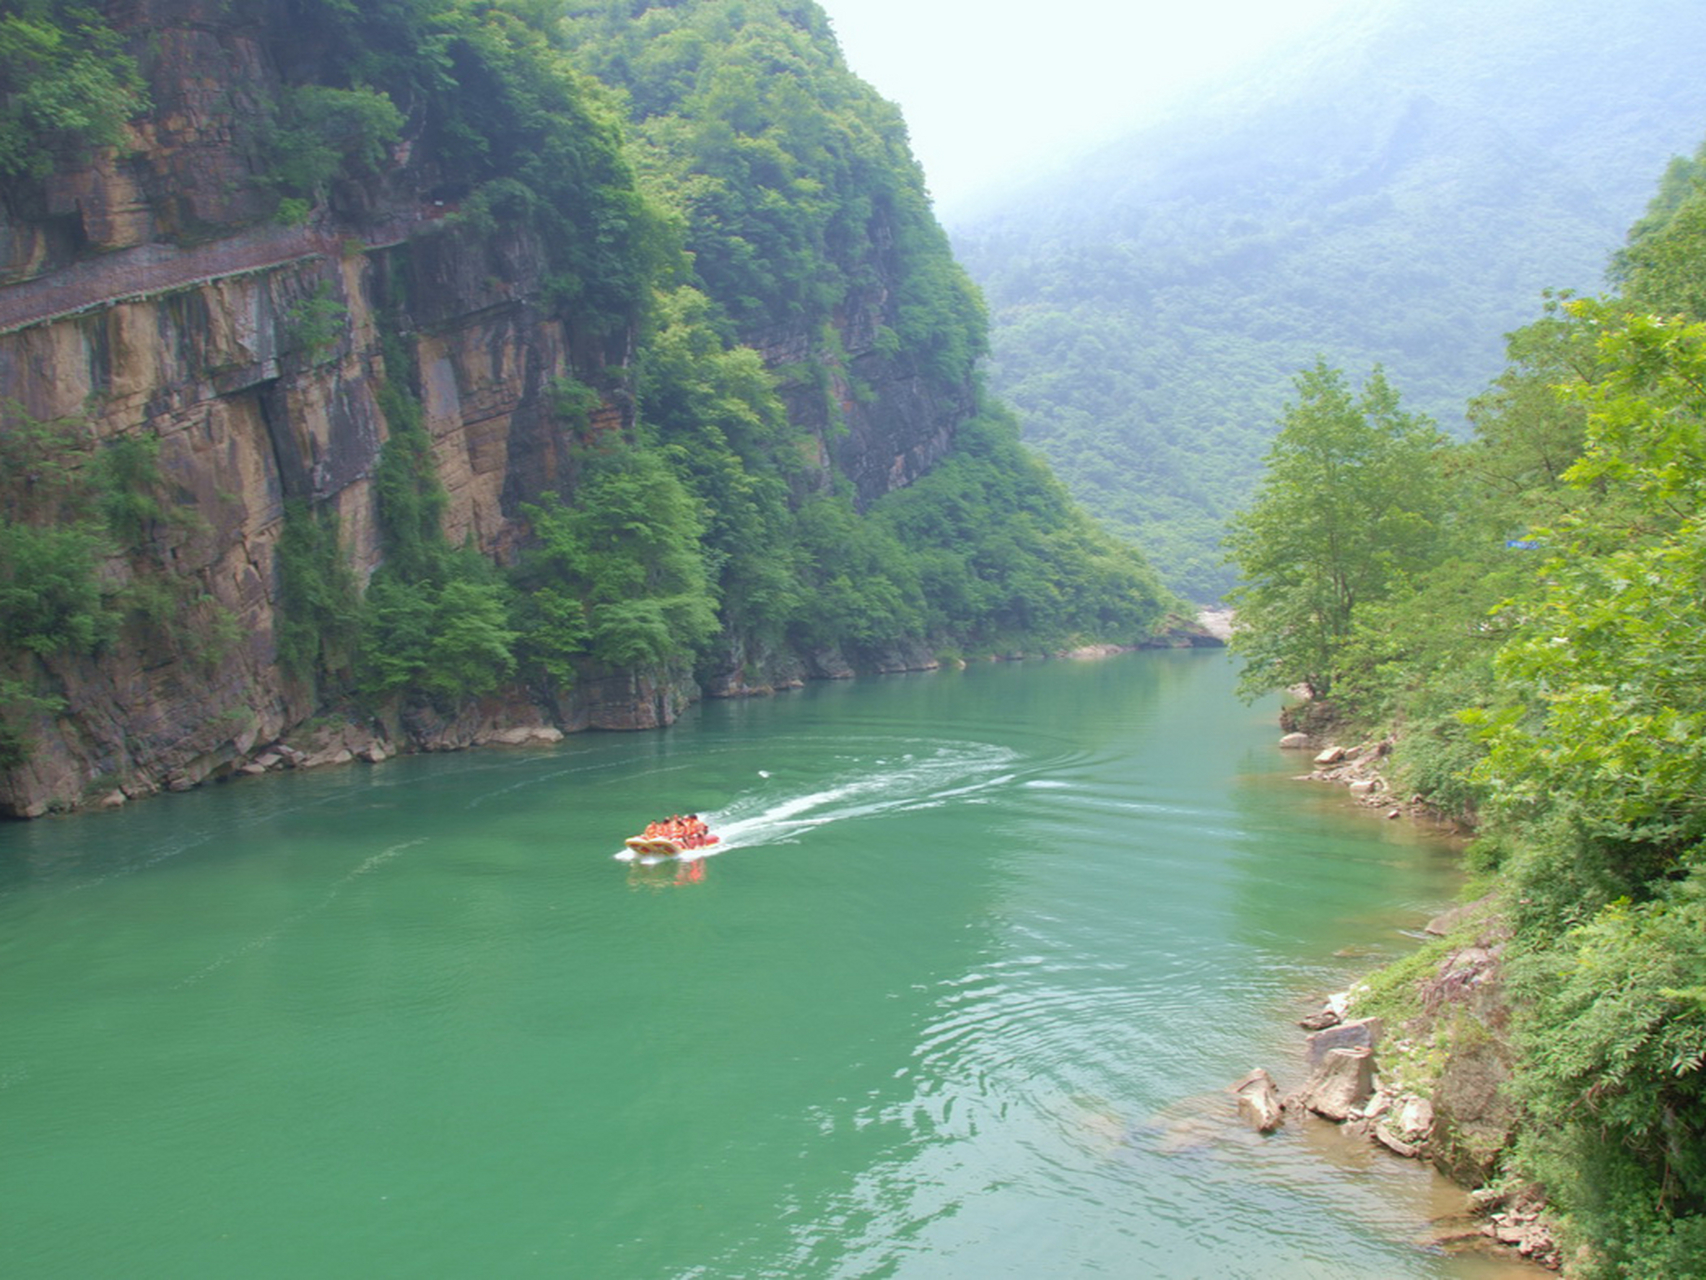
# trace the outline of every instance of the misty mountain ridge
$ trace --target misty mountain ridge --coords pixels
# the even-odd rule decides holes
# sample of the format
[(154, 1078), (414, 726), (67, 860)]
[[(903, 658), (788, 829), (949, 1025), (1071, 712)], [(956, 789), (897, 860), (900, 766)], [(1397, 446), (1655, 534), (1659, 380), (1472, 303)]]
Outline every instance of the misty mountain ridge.
[(984, 290), (992, 312), (992, 386), (1020, 410), (1028, 438), (1102, 518), (1139, 542), (1179, 588), (1208, 599), (1230, 585), (1216, 546), (1220, 522), (1246, 500), (1297, 371), (1322, 356), (1358, 381), (1380, 363), (1411, 408), (1462, 434), (1464, 406), (1501, 368), (1503, 334), (1535, 316), (1544, 289), (1592, 292), (1671, 155), (1692, 150), (1706, 124), (1706, 92), (1686, 54), (1706, 32), (1706, 10), (1679, 0), (1655, 0), (1612, 13), (1584, 1), (1500, 6), (1391, 0), (1300, 36), (1218, 91), (1203, 94), (1053, 177), (1018, 187), (999, 208), (953, 228), (957, 253)]

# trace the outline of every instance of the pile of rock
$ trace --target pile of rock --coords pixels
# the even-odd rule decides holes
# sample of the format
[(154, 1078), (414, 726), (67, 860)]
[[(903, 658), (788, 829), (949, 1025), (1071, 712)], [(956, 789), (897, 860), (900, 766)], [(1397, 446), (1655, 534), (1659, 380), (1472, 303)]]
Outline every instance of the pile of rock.
[[(1393, 1141), (1384, 1144), (1406, 1156), (1420, 1156), (1431, 1128), (1431, 1111), (1410, 1104), (1426, 1102), (1383, 1087), (1376, 1074), (1374, 1052), (1384, 1030), (1380, 1018), (1347, 1020), (1331, 1005), (1304, 1023), (1315, 1028), (1307, 1039), (1307, 1063), (1310, 1073), (1302, 1088), (1282, 1100), (1271, 1076), (1260, 1067), (1232, 1086), (1240, 1114), (1261, 1132), (1271, 1132), (1282, 1124), (1284, 1112), (1311, 1113), (1338, 1123), (1357, 1122), (1373, 1127), (1386, 1116), (1406, 1115), (1401, 1128), (1385, 1123)], [(1342, 1010), (1343, 996), (1333, 1002)]]
[[(233, 769), (233, 774), (254, 776), (285, 769), (310, 769), (359, 761), (376, 765), (404, 751), (382, 733), (350, 723), (342, 723), (309, 732), (300, 746), (285, 742), (270, 744)], [(561, 730), (549, 725), (522, 725), (505, 727), (484, 726), (463, 741), (440, 749), (454, 749), (458, 746), (538, 746), (559, 743), (564, 736)]]
[[(1432, 1100), (1378, 1073), (1376, 1055), (1386, 1035), (1381, 1018), (1347, 1019), (1349, 992), (1328, 997), (1320, 1010), (1299, 1021), (1308, 1034), (1305, 1053), (1308, 1076), (1302, 1087), (1284, 1097), (1270, 1074), (1259, 1067), (1231, 1086), (1240, 1118), (1260, 1133), (1272, 1133), (1283, 1125), (1287, 1116), (1313, 1115), (1340, 1125), (1347, 1134), (1362, 1136), (1400, 1158), (1431, 1160), (1445, 1172), (1464, 1175), (1470, 1184), (1488, 1174), (1488, 1167), (1462, 1168), (1463, 1129), (1481, 1122), (1482, 1117), (1438, 1114)], [(1543, 1202), (1535, 1196), (1512, 1199), (1504, 1193), (1484, 1188), (1471, 1194), (1471, 1205), (1479, 1220), (1463, 1234), (1469, 1240), (1489, 1239), (1518, 1250), (1526, 1258), (1555, 1269), (1560, 1256), (1546, 1223)], [(1427, 1048), (1398, 1037), (1385, 1045), (1399, 1060)], [(1441, 967), (1442, 974), (1452, 978), (1464, 970), (1464, 952), (1453, 952)]]
[[(1361, 1134), (1405, 1159), (1429, 1157), (1435, 1121), (1432, 1101), (1376, 1074), (1375, 1052), (1386, 1030), (1380, 1018), (1344, 1020), (1347, 992), (1330, 997), (1319, 1012), (1299, 1021), (1308, 1032), (1305, 1055), (1311, 1074), (1302, 1088), (1285, 1103), (1346, 1126), (1350, 1133)], [(1394, 1046), (1401, 1051), (1409, 1047), (1401, 1041)]]
[(398, 753), (381, 738), (371, 737), (351, 743), (344, 734), (329, 742), (316, 742), (305, 749), (282, 742), (271, 744), (234, 769), (234, 773), (244, 776), (257, 776), (270, 772), (288, 769), (309, 769), (350, 763), (356, 760), (377, 764)]
[(1544, 1217), (1545, 1202), (1527, 1191), (1513, 1195), (1493, 1191), (1477, 1191), (1470, 1195), (1477, 1212), (1485, 1218), (1478, 1233), (1514, 1249), (1520, 1254), (1545, 1267), (1556, 1269), (1561, 1265), (1561, 1251)]
[(1287, 750), (1314, 750), (1313, 771), (1299, 776), (1299, 780), (1324, 781), (1344, 785), (1358, 802), (1371, 807), (1386, 807), (1390, 818), (1398, 818), (1403, 811), (1394, 801), (1384, 771), (1384, 764), (1395, 745), (1391, 738), (1374, 739), (1350, 746), (1333, 744), (1318, 748), (1314, 739), (1307, 733), (1293, 732), (1282, 736), (1278, 745)]

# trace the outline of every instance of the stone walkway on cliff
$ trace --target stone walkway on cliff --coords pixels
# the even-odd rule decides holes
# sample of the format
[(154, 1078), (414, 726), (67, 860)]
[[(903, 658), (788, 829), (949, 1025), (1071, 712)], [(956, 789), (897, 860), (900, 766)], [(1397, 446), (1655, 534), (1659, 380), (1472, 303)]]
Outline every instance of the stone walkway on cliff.
[[(120, 303), (140, 300), (251, 273), (272, 270), (296, 261), (343, 255), (350, 237), (304, 226), (265, 226), (241, 231), (215, 242), (186, 248), (163, 243), (149, 243), (107, 253), (0, 289), (0, 335)], [(372, 229), (359, 240), (360, 251), (389, 247), (405, 240), (429, 215), (417, 211)]]

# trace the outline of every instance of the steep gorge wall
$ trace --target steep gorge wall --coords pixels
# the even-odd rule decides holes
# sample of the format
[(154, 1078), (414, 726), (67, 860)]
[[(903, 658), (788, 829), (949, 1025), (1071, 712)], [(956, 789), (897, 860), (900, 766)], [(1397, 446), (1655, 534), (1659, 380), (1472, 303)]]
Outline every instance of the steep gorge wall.
[[(377, 392), (384, 379), (409, 376), (384, 364), (382, 325), (403, 339), (449, 504), (444, 532), (502, 561), (516, 550), (518, 505), (567, 482), (569, 429), (551, 413), (547, 386), (570, 375), (605, 391), (591, 431), (629, 426), (633, 407), (622, 389), (633, 337), (595, 338), (544, 305), (545, 248), (523, 229), (460, 226), (433, 197), (445, 178), (406, 134), (377, 184), (339, 191), (307, 227), (272, 226), (244, 119), (277, 89), (280, 4), (140, 0), (109, 15), (146, 72), (154, 109), (132, 125), (132, 148), (65, 163), (44, 179), (9, 184), (0, 203), (0, 396), (34, 420), (81, 419), (95, 439), (154, 434), (174, 516), (149, 529), (150, 550), (181, 584), (175, 626), (130, 626), (97, 656), (24, 656), (17, 674), (62, 700), (67, 711), (36, 716), (32, 759), (0, 781), (0, 809), (27, 816), (101, 797), (189, 786), (234, 767), (325, 709), (277, 664), (278, 544), (288, 500), (305, 499), (336, 514), (342, 550), (363, 582), (381, 560), (372, 476), (388, 427)], [(874, 348), (886, 290), (851, 299), (839, 327), (850, 370), (783, 387), (792, 411), (817, 433), (823, 473), (839, 462), (865, 502), (920, 475), (946, 452), (972, 393), (944, 398), (904, 362)], [(694, 692), (630, 671), (596, 673), (569, 692), (513, 692), (434, 723), (375, 726), (409, 745), (462, 744), (516, 723), (633, 728), (668, 722)], [(769, 334), (761, 346), (773, 364), (797, 359), (805, 334)], [(104, 570), (115, 581), (136, 571), (117, 557)], [(328, 337), (310, 322), (329, 313), (338, 321)]]

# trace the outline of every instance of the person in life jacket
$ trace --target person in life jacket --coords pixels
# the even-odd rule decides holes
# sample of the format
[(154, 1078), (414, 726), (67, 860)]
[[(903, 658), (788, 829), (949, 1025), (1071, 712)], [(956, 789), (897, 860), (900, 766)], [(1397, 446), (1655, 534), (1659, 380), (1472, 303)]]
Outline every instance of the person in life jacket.
[(709, 835), (708, 824), (695, 813), (684, 817), (675, 814), (665, 820), (649, 822), (644, 831), (645, 839), (670, 839), (685, 848), (698, 848), (713, 842)]

